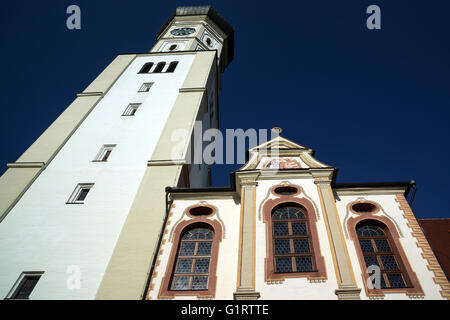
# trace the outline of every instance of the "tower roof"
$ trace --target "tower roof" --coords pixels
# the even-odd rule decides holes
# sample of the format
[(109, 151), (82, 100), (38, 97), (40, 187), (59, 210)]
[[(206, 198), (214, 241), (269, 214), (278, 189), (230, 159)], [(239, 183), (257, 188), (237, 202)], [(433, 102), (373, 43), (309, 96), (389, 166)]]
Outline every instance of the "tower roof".
[(211, 19), (225, 34), (226, 38), (224, 42), (223, 48), (227, 53), (228, 58), (226, 62), (225, 66), (229, 64), (233, 60), (234, 56), (234, 30), (231, 24), (223, 18), (217, 10), (211, 6), (185, 6), (181, 7), (177, 7), (176, 9), (169, 18), (163, 25), (158, 32), (157, 37), (161, 35), (170, 23), (174, 18), (176, 16), (189, 16), (204, 15)]

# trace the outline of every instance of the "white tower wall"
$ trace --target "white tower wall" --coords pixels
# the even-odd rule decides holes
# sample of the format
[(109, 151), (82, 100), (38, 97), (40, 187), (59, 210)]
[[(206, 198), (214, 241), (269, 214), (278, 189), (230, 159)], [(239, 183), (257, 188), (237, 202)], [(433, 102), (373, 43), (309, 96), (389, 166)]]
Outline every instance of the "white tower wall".
[[(30, 297), (34, 299), (90, 299), (94, 297), (146, 168), (146, 164), (154, 149), (194, 58), (195, 54), (145, 55), (136, 58), (97, 105), (33, 184), (0, 224), (0, 297), (5, 297), (23, 271), (43, 271), (44, 273)], [(161, 73), (137, 74), (145, 62), (179, 61), (174, 73)], [(78, 183), (95, 183), (83, 204), (66, 204)], [(70, 265), (78, 266), (81, 271), (81, 289), (68, 290), (66, 283), (70, 275), (65, 272)], [(103, 144), (116, 144), (107, 162), (92, 162)], [(142, 103), (134, 116), (121, 116), (129, 103)], [(154, 82), (149, 92), (141, 93), (136, 92), (144, 82)]]

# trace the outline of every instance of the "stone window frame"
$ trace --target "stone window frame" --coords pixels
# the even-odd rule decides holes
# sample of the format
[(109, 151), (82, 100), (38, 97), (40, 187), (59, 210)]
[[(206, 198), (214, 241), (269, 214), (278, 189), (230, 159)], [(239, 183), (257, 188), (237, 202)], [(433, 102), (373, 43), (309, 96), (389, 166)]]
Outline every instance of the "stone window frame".
[[(365, 291), (367, 296), (385, 296), (385, 294), (396, 293), (404, 293), (411, 296), (416, 296), (425, 295), (416, 274), (412, 269), (412, 268), (400, 242), (400, 236), (393, 222), (388, 218), (384, 216), (375, 216), (373, 212), (350, 218), (347, 222), (347, 227), (351, 241), (353, 241), (360, 265), (362, 273), (361, 274)], [(359, 240), (356, 231), (356, 226), (365, 220), (374, 222), (379, 225), (383, 226), (391, 245), (393, 244), (392, 252), (393, 251), (405, 279), (408, 287), (402, 288), (370, 289), (367, 284), (369, 280), (369, 274), (363, 271), (366, 269), (363, 253), (359, 244)]]
[[(295, 195), (281, 195), (275, 194), (279, 197), (275, 199), (270, 199), (263, 205), (263, 221), (266, 226), (266, 247), (265, 270), (265, 282), (276, 281), (281, 281), (287, 278), (306, 278), (309, 280), (326, 280), (327, 276), (325, 262), (324, 258), (321, 252), (318, 235), (317, 226), (317, 214), (313, 204), (308, 199), (295, 197), (303, 191), (300, 186), (288, 184), (274, 185), (270, 190), (273, 195), (274, 191), (277, 187), (284, 186), (288, 186), (296, 188), (301, 192)], [(273, 230), (272, 213), (275, 208), (283, 204), (288, 204), (291, 203), (302, 206), (305, 210), (311, 236), (311, 245), (314, 259), (317, 270), (312, 272), (279, 273), (275, 273), (274, 252), (272, 230)]]
[[(222, 226), (218, 221), (209, 219), (203, 216), (198, 216), (193, 219), (182, 221), (175, 227), (171, 250), (164, 277), (162, 279), (160, 289), (158, 296), (159, 299), (170, 299), (176, 296), (196, 296), (199, 298), (214, 298), (215, 296), (217, 281), (217, 270), (219, 247), (222, 237)], [(188, 230), (194, 228), (203, 226), (213, 230), (214, 234), (211, 251), (211, 257), (209, 271), (208, 287), (207, 290), (171, 290), (170, 287), (174, 272), (182, 235)]]

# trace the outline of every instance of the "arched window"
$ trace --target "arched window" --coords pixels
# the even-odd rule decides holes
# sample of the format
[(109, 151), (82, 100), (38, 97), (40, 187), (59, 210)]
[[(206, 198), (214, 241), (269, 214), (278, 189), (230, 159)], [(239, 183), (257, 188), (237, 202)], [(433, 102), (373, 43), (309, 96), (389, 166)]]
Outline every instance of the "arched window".
[[(303, 192), (299, 186), (282, 184), (284, 185), (276, 185), (271, 188), (271, 193), (278, 197), (266, 201), (263, 207), (263, 219), (266, 226), (267, 251), (265, 262), (265, 281), (276, 281), (283, 280), (287, 278), (300, 278), (304, 277), (313, 280), (325, 280), (327, 277), (324, 258), (321, 253), (317, 227), (318, 218), (314, 204), (306, 198), (300, 198), (296, 196)], [(297, 191), (296, 193), (286, 192), (275, 193), (275, 189), (279, 191), (280, 187), (291, 187)]]
[(150, 70), (154, 64), (155, 63), (149, 62), (147, 64), (146, 62), (139, 72), (140, 73), (149, 73)]
[(174, 61), (170, 63), (168, 67), (166, 72), (174, 72), (178, 64), (178, 61)]
[[(366, 268), (368, 268), (373, 265), (380, 267), (380, 288), (376, 289), (405, 288), (408, 286), (408, 281), (406, 277), (406, 273), (403, 269), (401, 260), (398, 254), (391, 236), (390, 236), (388, 228), (380, 223), (376, 223), (369, 220), (364, 220), (356, 225), (356, 233), (358, 238), (361, 251), (362, 252)], [(373, 284), (376, 284), (374, 277)]]
[(164, 62), (159, 62), (155, 68), (153, 72), (154, 73), (161, 73), (166, 63)]
[(274, 209), (272, 215), (272, 226), (273, 253), (275, 273), (286, 273), (311, 272), (316, 271), (316, 268), (309, 224), (306, 214), (306, 210), (302, 207), (293, 203), (280, 205)]
[(219, 252), (219, 247), (222, 237), (222, 227), (218, 220), (212, 218), (216, 213), (217, 208), (214, 208), (212, 213), (208, 213), (205, 217), (201, 211), (198, 215), (192, 212), (194, 206), (185, 209), (191, 219), (178, 223), (173, 231), (173, 237), (170, 255), (161, 284), (158, 296), (160, 298), (172, 298), (176, 296), (195, 296), (205, 298), (214, 298), (216, 289), (217, 277), (217, 268)]
[(214, 234), (213, 230), (207, 227), (202, 226), (189, 229), (182, 234), (179, 245), (174, 269), (171, 284), (170, 286), (171, 290), (185, 290), (189, 291), (200, 290), (208, 290), (208, 285), (212, 247), (213, 244)]

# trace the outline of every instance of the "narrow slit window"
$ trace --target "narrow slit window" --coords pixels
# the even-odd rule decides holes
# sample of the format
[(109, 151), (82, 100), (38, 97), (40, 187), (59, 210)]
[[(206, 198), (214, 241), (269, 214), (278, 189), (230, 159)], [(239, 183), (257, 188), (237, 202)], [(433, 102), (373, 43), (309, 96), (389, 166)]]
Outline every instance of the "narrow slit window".
[(7, 299), (29, 299), (31, 294), (38, 282), (43, 272), (25, 272), (21, 274), (21, 275), (12, 290), (12, 294)]
[(171, 62), (168, 67), (166, 72), (174, 72), (178, 64), (178, 61), (173, 61), (175, 62)]
[(153, 72), (154, 73), (161, 73), (164, 68), (166, 64), (165, 62), (162, 62), (158, 63)]
[(139, 92), (149, 92), (151, 87), (152, 87), (153, 83), (144, 83), (140, 88), (138, 91)]
[(149, 73), (154, 64), (153, 62), (148, 62), (147, 64), (146, 62), (139, 72), (140, 73)]
[(123, 116), (134, 116), (136, 113), (141, 104), (139, 103), (133, 103), (129, 104), (122, 115)]
[(68, 201), (67, 204), (81, 204), (85, 203), (85, 201), (88, 195), (94, 184), (90, 183), (91, 184), (78, 184)]

